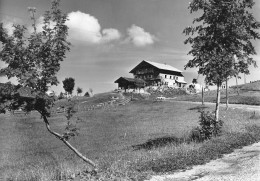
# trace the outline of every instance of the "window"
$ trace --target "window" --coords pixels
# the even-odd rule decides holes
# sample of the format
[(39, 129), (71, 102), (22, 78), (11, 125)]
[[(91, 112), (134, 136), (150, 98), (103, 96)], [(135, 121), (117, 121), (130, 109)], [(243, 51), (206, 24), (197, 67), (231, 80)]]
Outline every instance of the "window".
[(176, 77), (175, 77), (177, 81), (178, 79), (177, 75)]
[(172, 79), (172, 76), (170, 76), (170, 79)]
[(165, 78), (167, 78), (167, 75), (165, 75)]

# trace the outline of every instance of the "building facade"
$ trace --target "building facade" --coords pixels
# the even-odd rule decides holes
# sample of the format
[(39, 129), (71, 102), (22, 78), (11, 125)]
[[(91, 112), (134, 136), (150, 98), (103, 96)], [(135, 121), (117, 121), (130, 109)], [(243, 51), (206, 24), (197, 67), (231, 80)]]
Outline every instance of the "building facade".
[(133, 75), (135, 79), (140, 79), (144, 80), (147, 84), (147, 86), (158, 86), (165, 85), (171, 87), (183, 87), (187, 84), (185, 81), (181, 71), (169, 65), (144, 60), (140, 63), (129, 72), (133, 74)]

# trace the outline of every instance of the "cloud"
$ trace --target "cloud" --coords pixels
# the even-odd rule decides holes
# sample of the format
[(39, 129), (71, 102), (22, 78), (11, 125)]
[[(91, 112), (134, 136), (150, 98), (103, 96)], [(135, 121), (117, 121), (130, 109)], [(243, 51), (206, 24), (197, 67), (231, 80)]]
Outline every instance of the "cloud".
[(103, 29), (101, 32), (101, 26), (98, 21), (95, 17), (85, 13), (78, 11), (76, 12), (72, 12), (68, 14), (68, 19), (69, 19), (66, 23), (69, 28), (69, 38), (73, 40), (78, 41), (84, 42), (92, 44), (105, 43), (120, 39), (121, 36), (119, 31), (116, 29), (111, 29), (113, 28), (107, 29)]
[[(120, 39), (121, 35), (119, 31), (116, 29), (111, 28), (102, 30), (97, 18), (88, 14), (78, 11), (74, 12), (72, 12), (68, 14), (68, 19), (65, 24), (69, 27), (68, 37), (73, 43), (78, 42), (90, 44), (96, 44), (107, 43), (116, 40)], [(37, 31), (39, 32), (43, 30), (42, 28), (43, 24), (43, 17), (40, 17), (37, 21)], [(51, 22), (49, 27), (53, 28), (55, 24)], [(34, 31), (32, 30), (34, 29), (30, 28), (30, 32)]]
[(149, 32), (145, 32), (145, 30), (144, 29), (133, 24), (130, 28), (127, 29), (128, 36), (127, 41), (128, 41), (132, 42), (135, 46), (140, 47), (145, 47), (143, 46), (154, 44), (155, 40), (156, 40), (155, 36), (150, 34)]
[(107, 42), (115, 40), (120, 39), (121, 35), (119, 31), (115, 29), (109, 28), (111, 29), (104, 29), (102, 32), (103, 36), (102, 40), (103, 42)]

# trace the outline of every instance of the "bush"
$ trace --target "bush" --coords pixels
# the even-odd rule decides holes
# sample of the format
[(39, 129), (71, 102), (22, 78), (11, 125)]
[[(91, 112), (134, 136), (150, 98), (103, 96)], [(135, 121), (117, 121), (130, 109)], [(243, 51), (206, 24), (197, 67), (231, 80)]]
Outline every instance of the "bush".
[(202, 142), (203, 140), (200, 127), (198, 126), (194, 128), (190, 131), (190, 132), (188, 140), (189, 143), (191, 141), (196, 142)]
[(66, 97), (64, 95), (61, 91), (58, 97), (58, 100), (60, 100)]
[(192, 141), (200, 142), (206, 140), (207, 140), (213, 137), (219, 136), (222, 131), (223, 122), (222, 120), (216, 121), (215, 118), (214, 114), (210, 112), (209, 111), (205, 112), (202, 110), (200, 110), (199, 124), (200, 126), (193, 128), (189, 136), (189, 139)]
[(90, 96), (89, 92), (87, 92), (83, 95), (86, 97), (90, 97)]

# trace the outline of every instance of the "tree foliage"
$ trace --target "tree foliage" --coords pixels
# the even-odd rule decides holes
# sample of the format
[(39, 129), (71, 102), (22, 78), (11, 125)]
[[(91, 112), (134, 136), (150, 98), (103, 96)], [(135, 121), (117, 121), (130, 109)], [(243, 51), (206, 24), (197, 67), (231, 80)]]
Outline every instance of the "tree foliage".
[(87, 92), (83, 95), (86, 97), (90, 97), (90, 96), (89, 92)]
[[(38, 30), (36, 24), (36, 20), (34, 16), (35, 8), (30, 8), (29, 10), (32, 14), (32, 30), (22, 25), (13, 25), (14, 29), (12, 35), (8, 35), (7, 31), (3, 28), (3, 23), (0, 23), (0, 41), (1, 45), (0, 54), (0, 60), (7, 64), (7, 67), (0, 69), (0, 75), (6, 75), (8, 79), (14, 78), (18, 81), (18, 85), (14, 85), (10, 83), (2, 84), (0, 86), (0, 112), (4, 112), (6, 110), (15, 110), (21, 108), (25, 111), (30, 111), (35, 110), (40, 113), (47, 129), (47, 130), (57, 138), (62, 141), (75, 153), (86, 162), (95, 167), (95, 165), (92, 161), (85, 157), (67, 141), (68, 138), (75, 135), (76, 129), (69, 124), (66, 128), (66, 131), (63, 135), (52, 130), (49, 123), (48, 118), (51, 112), (51, 107), (54, 103), (54, 98), (47, 95), (46, 92), (51, 85), (58, 85), (57, 73), (60, 69), (60, 63), (66, 58), (65, 55), (70, 49), (70, 44), (67, 40), (68, 32), (68, 28), (65, 23), (67, 19), (67, 15), (63, 13), (59, 8), (59, 0), (52, 1), (50, 10), (46, 11), (43, 17), (43, 23), (42, 30)], [(67, 91), (71, 93), (73, 89), (71, 88)]]
[[(30, 88), (32, 92), (36, 95), (34, 100), (32, 101), (25, 100), (25, 103), (18, 100), (13, 100), (4, 106), (11, 109), (14, 104), (28, 104), (27, 111), (33, 110), (37, 110), (45, 114), (48, 112), (47, 110), (52, 103), (52, 100), (47, 100), (45, 92), (47, 91), (50, 86), (59, 84), (56, 74), (60, 68), (60, 62), (64, 60), (65, 54), (69, 49), (70, 44), (67, 40), (68, 28), (65, 24), (67, 18), (66, 14), (63, 14), (59, 8), (59, 1), (53, 1), (52, 4), (51, 9), (44, 14), (43, 29), (40, 33), (36, 31), (36, 24), (32, 24), (35, 31), (30, 34), (29, 35), (26, 27), (22, 25), (13, 25), (14, 29), (13, 33), (10, 37), (3, 27), (3, 23), (0, 24), (0, 41), (2, 45), (2, 49), (0, 52), (0, 60), (7, 64), (7, 67), (1, 69), (0, 72), (8, 77), (8, 79), (12, 78), (16, 78), (19, 86)], [(17, 90), (16, 88), (12, 93), (14, 95)], [(51, 27), (51, 22), (55, 24), (55, 26)], [(4, 101), (8, 103), (8, 100)]]
[(77, 95), (82, 93), (83, 92), (82, 88), (78, 87), (77, 88)]
[[(256, 61), (251, 56), (257, 54), (251, 41), (253, 40), (260, 39), (260, 35), (258, 31), (260, 24), (250, 12), (254, 4), (253, 0), (192, 0), (189, 6), (190, 12), (191, 13), (202, 11), (202, 15), (194, 19), (193, 24), (197, 24), (194, 26), (190, 26), (184, 29), (183, 33), (189, 36), (184, 43), (191, 45), (191, 50), (188, 54), (192, 55), (193, 59), (189, 60), (184, 69), (188, 68), (199, 67), (198, 73), (204, 75), (206, 84), (213, 84), (217, 85), (217, 96), (215, 118), (218, 122), (218, 117), (220, 98), (220, 87), (223, 82), (229, 78), (236, 76), (237, 77), (239, 73), (249, 74), (249, 66), (253, 64), (256, 68)], [(234, 60), (236, 56), (238, 60)]]
[[(191, 13), (201, 10), (203, 14), (199, 17), (194, 19), (193, 23), (198, 25), (185, 28), (184, 33), (191, 36), (184, 42), (191, 44), (192, 50), (188, 53), (195, 57), (186, 64), (185, 68), (199, 67), (199, 74), (205, 75), (205, 79), (207, 83), (220, 84), (228, 77), (232, 77), (240, 73), (244, 73), (248, 74), (249, 72), (248, 67), (252, 64), (256, 67), (256, 61), (250, 56), (256, 54), (256, 52), (251, 40), (258, 39), (260, 38), (258, 31), (260, 24), (250, 12), (254, 4), (253, 0), (194, 0), (190, 3), (189, 8)], [(237, 63), (234, 59), (234, 55), (238, 58)]]
[(197, 79), (194, 78), (192, 81), (193, 84), (197, 84), (197, 82), (198, 84)]
[(70, 77), (68, 78), (64, 78), (66, 79), (61, 82), (63, 82), (63, 86), (64, 90), (70, 94), (72, 94), (72, 93), (74, 89), (75, 83), (75, 79)]

